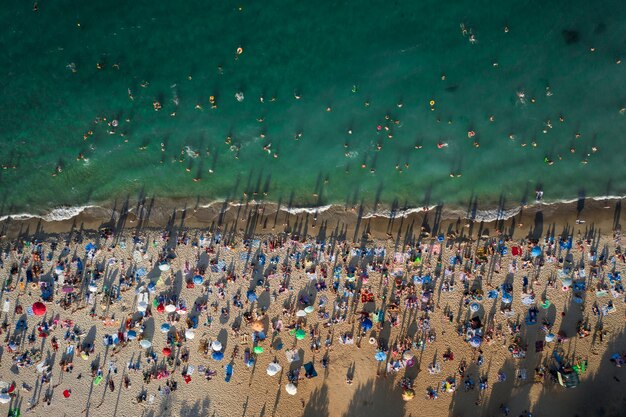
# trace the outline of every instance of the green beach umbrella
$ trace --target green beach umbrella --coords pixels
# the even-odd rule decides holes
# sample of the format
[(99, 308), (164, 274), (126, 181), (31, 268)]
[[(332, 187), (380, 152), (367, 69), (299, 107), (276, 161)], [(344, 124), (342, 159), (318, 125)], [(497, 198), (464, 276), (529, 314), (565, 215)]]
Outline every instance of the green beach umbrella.
[(295, 334), (297, 340), (301, 340), (305, 338), (306, 334), (306, 332), (304, 330), (300, 329), (298, 329)]
[(256, 354), (260, 354), (264, 352), (264, 349), (260, 346), (255, 346), (253, 349), (254, 353)]
[(102, 377), (103, 376), (99, 375), (95, 377), (93, 383), (94, 386), (98, 386), (102, 379)]

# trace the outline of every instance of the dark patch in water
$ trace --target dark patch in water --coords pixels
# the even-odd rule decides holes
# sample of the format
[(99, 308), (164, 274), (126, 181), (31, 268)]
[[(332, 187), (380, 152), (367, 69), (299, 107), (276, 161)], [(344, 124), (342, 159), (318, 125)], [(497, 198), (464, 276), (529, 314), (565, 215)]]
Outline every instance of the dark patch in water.
[(459, 86), (458, 85), (455, 85), (447, 87), (445, 89), (446, 92), (456, 92), (458, 90)]
[(594, 30), (594, 34), (597, 35), (604, 33), (606, 30), (606, 24), (604, 23), (600, 23), (598, 24), (597, 24)]
[(580, 40), (580, 34), (578, 31), (572, 30), (562, 30), (562, 35), (566, 44), (569, 45), (575, 44), (579, 42)]

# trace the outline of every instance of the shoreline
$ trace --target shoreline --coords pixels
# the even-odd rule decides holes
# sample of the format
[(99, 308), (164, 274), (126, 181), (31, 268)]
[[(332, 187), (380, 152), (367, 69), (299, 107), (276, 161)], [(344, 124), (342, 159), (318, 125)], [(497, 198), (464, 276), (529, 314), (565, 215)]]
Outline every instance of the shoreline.
[[(461, 229), (480, 223), (482, 232), (488, 234), (496, 232), (508, 236), (521, 233), (529, 233), (541, 223), (559, 226), (574, 225), (600, 227), (603, 231), (620, 229), (621, 207), (626, 198), (620, 197), (590, 197), (585, 199), (575, 199), (550, 203), (538, 202), (523, 206), (519, 204), (492, 209), (481, 209), (477, 200), (464, 208), (441, 205), (431, 205), (427, 207), (402, 208), (398, 207), (382, 208), (380, 203), (376, 208), (367, 206), (329, 205), (314, 207), (294, 207), (278, 203), (252, 200), (235, 202), (224, 200), (203, 204), (197, 198), (193, 206), (188, 199), (139, 199), (135, 202), (128, 199), (121, 206), (116, 202), (102, 206), (90, 204), (77, 207), (60, 207), (44, 215), (26, 214), (5, 215), (0, 218), (0, 237), (12, 238), (35, 231), (51, 233), (65, 233), (77, 229), (93, 232), (106, 227), (118, 232), (129, 229), (157, 229), (165, 227), (173, 221), (188, 229), (215, 228), (255, 234), (293, 233), (291, 222), (300, 223), (302, 237), (319, 234), (315, 229), (319, 225), (345, 228), (345, 232), (358, 234), (360, 227), (366, 224), (369, 233), (376, 238), (388, 238), (395, 222), (408, 223), (417, 235), (424, 233), (453, 233), (464, 236)], [(468, 238), (474, 238), (470, 230)]]

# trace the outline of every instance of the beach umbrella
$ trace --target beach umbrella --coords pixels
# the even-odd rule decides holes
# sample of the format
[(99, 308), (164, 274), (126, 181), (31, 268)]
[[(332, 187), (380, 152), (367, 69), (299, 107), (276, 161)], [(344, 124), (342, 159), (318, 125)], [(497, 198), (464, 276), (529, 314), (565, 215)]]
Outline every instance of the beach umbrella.
[(258, 298), (255, 292), (251, 290), (247, 292), (247, 298), (249, 302), (253, 302), (257, 301)]
[(503, 293), (502, 298), (502, 302), (507, 304), (512, 302), (512, 295), (508, 293)]
[(64, 270), (63, 266), (61, 265), (59, 265), (55, 267), (55, 271), (54, 271), (56, 275), (60, 275), (63, 274)]
[(260, 354), (264, 352), (264, 349), (260, 346), (254, 346), (253, 351), (256, 354)]
[(301, 340), (305, 338), (306, 334), (306, 333), (303, 329), (299, 329), (295, 332), (295, 336), (297, 340)]
[(95, 250), (96, 248), (96, 246), (94, 244), (90, 242), (91, 243), (89, 243), (85, 246), (85, 250), (88, 252), (92, 250)]
[(296, 312), (296, 316), (299, 317), (304, 317), (306, 316), (306, 312), (303, 310), (299, 310)]
[(173, 304), (169, 304), (165, 306), (165, 312), (170, 313), (175, 312), (176, 310), (176, 306)]
[(402, 397), (404, 401), (409, 401), (415, 398), (415, 391), (412, 389), (405, 389), (403, 392)]
[(314, 307), (312, 306), (308, 306), (304, 308), (305, 313), (309, 314), (313, 312), (314, 312)]
[(69, 398), (71, 394), (70, 390), (67, 389), (63, 391), (63, 395), (65, 398)]
[(268, 366), (267, 369), (267, 373), (269, 376), (273, 376), (279, 373), (282, 369), (282, 368), (279, 364), (275, 362), (271, 362)]
[(470, 339), (469, 343), (472, 347), (477, 348), (481, 345), (482, 341), (482, 338), (479, 336), (475, 336)]
[(380, 362), (385, 361), (387, 357), (386, 353), (382, 351), (377, 351), (375, 355), (375, 359)]
[(187, 329), (185, 332), (185, 337), (190, 340), (193, 340), (195, 337), (195, 331), (194, 333), (193, 329)]
[(287, 359), (288, 362), (291, 363), (298, 361), (300, 359), (298, 351), (294, 349), (293, 350), (289, 350), (289, 349), (285, 351), (285, 355)]
[(152, 345), (152, 343), (148, 340), (144, 339), (139, 342), (139, 343), (142, 348), (147, 349), (151, 347)]
[(46, 306), (41, 302), (35, 302), (32, 306), (32, 310), (35, 315), (40, 316), (46, 313)]
[(0, 394), (0, 403), (5, 404), (10, 402), (11, 400), (11, 396), (7, 393), (4, 393)]
[(223, 347), (220, 341), (218, 340), (214, 340), (212, 343), (211, 347), (213, 351), (217, 352), (222, 350), (222, 346)]
[(414, 357), (413, 353), (410, 351), (408, 350), (403, 353), (403, 359), (408, 361), (409, 360), (413, 359)]
[(372, 320), (368, 318), (366, 318), (362, 321), (361, 326), (364, 331), (367, 331), (371, 329), (373, 325)]
[(550, 342), (554, 341), (555, 337), (556, 336), (552, 333), (547, 333), (545, 337), (545, 341), (549, 343)]
[(534, 246), (531, 251), (531, 255), (534, 257), (538, 257), (541, 253), (541, 248), (538, 246)]
[(478, 303), (474, 302), (472, 302), (469, 307), (472, 312), (478, 312), (480, 308), (480, 305)]
[(163, 323), (160, 327), (161, 332), (164, 333), (168, 333), (170, 330), (171, 329), (171, 325), (168, 323)]
[(98, 290), (98, 286), (94, 283), (90, 283), (88, 287), (88, 290), (93, 293), (97, 292)]
[(295, 395), (297, 392), (297, 387), (293, 383), (289, 383), (285, 386), (286, 392), (290, 395)]
[(221, 352), (216, 351), (212, 353), (212, 358), (217, 361), (221, 361), (224, 357), (224, 354)]
[(257, 331), (258, 332), (263, 331), (264, 327), (263, 323), (259, 320), (255, 320), (257, 321), (252, 322), (251, 327), (253, 331)]
[(171, 349), (169, 347), (165, 347), (162, 351), (163, 355), (167, 357), (169, 357), (172, 353)]
[(157, 306), (157, 312), (162, 313), (165, 311), (165, 306), (161, 303), (160, 302)]
[(158, 267), (160, 271), (166, 272), (167, 271), (170, 269), (170, 265), (167, 263), (160, 263)]
[(197, 275), (193, 277), (193, 282), (194, 284), (199, 285), (203, 283), (204, 279), (201, 275)]
[(137, 335), (136, 331), (134, 330), (129, 330), (127, 333), (127, 337), (129, 340), (133, 340), (136, 339)]
[(570, 278), (564, 278), (566, 279), (562, 279), (562, 290), (567, 292), (572, 285), (573, 280)]
[(144, 301), (142, 301), (137, 304), (137, 310), (140, 312), (144, 312), (147, 310), (148, 304)]

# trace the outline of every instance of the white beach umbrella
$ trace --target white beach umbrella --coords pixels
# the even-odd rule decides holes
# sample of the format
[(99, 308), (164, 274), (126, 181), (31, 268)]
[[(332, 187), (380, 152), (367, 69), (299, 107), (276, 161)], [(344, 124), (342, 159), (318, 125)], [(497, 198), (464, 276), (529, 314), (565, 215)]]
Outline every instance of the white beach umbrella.
[(140, 312), (145, 312), (147, 309), (148, 304), (144, 301), (142, 301), (137, 304), (137, 310)]
[(303, 310), (299, 310), (296, 312), (296, 316), (301, 317), (305, 317), (307, 313)]
[(169, 270), (170, 269), (170, 265), (167, 263), (163, 263), (158, 266), (159, 270), (164, 272)]
[(4, 393), (0, 394), (0, 403), (5, 404), (9, 403), (11, 400), (11, 396), (7, 393)]
[(223, 347), (221, 343), (217, 340), (214, 340), (212, 343), (211, 347), (213, 351), (221, 351)]
[(193, 329), (187, 329), (185, 332), (185, 337), (190, 340), (193, 340), (195, 337), (195, 331), (194, 333)]
[(268, 366), (267, 369), (267, 373), (269, 376), (273, 376), (280, 372), (282, 369), (282, 368), (279, 364), (275, 362), (271, 362)]
[(172, 304), (169, 304), (165, 306), (165, 310), (167, 313), (171, 313), (175, 311), (176, 311), (176, 306)]
[(286, 392), (290, 395), (295, 395), (297, 392), (297, 388), (293, 383), (289, 383), (285, 386)]
[(139, 343), (142, 348), (147, 349), (151, 347), (152, 345), (152, 343), (148, 340), (144, 339), (139, 342), (141, 343)]

